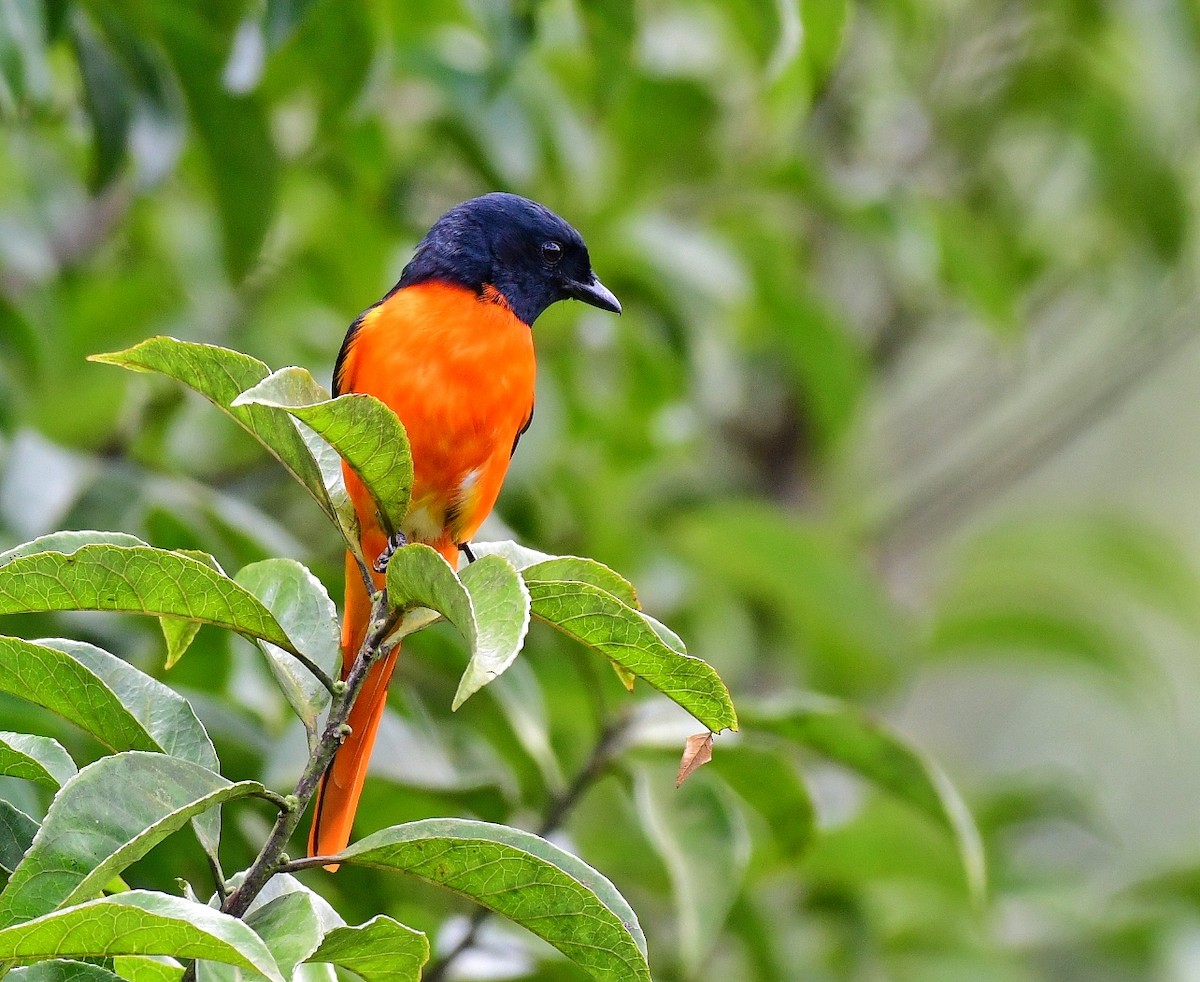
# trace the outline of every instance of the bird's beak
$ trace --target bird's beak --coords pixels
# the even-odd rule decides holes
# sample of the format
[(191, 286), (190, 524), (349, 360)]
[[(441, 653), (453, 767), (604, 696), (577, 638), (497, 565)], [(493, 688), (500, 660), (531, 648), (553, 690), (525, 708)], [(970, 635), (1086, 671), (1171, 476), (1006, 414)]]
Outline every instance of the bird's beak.
[(623, 308), (615, 295), (592, 274), (590, 281), (586, 282), (571, 281), (566, 286), (566, 293), (571, 297), (582, 301), (598, 308), (621, 314)]

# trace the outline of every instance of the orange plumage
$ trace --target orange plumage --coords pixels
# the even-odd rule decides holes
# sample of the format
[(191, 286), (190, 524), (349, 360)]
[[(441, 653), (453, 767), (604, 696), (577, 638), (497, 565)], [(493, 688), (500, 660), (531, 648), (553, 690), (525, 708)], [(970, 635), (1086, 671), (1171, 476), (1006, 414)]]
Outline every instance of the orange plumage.
[[(415, 485), (402, 532), (408, 541), (428, 543), (457, 569), (461, 545), (467, 544), (495, 505), (517, 441), (532, 417), (536, 369), (531, 324), (549, 304), (571, 296), (619, 313), (620, 303), (592, 274), (588, 253), (577, 231), (544, 207), (513, 195), (492, 194), (453, 208), (430, 230), (395, 290), (357, 320), (346, 337), (335, 372), (335, 391), (367, 393), (388, 404), (405, 426), (412, 450)], [(309, 843), (310, 855), (331, 855), (347, 844), (399, 648), (371, 669), (349, 717), (351, 732), (337, 753), (319, 788)], [(342, 629), (343, 676), (347, 675), (363, 640), (370, 613), (370, 601), (355, 560), (347, 553), (345, 606)], [(346, 486), (359, 518), (363, 553), (369, 562), (385, 553), (388, 543), (367, 490), (353, 472), (344, 467)], [(376, 586), (383, 586), (384, 575), (375, 573)]]

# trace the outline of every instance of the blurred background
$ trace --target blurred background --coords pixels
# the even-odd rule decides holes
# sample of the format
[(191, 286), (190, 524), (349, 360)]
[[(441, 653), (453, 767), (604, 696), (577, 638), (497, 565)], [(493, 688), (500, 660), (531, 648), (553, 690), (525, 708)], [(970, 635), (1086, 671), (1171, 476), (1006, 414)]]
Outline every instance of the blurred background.
[[(277, 367), (298, 363), (327, 379), (347, 324), (394, 283), (421, 234), (450, 204), (492, 189), (526, 193), (560, 212), (586, 235), (598, 273), (625, 303), (623, 318), (562, 304), (538, 321), (538, 408), (487, 536), (601, 559), (636, 582), (645, 605), (723, 674), (740, 704), (799, 689), (841, 697), (884, 720), (945, 767), (977, 816), (991, 869), (987, 901), (973, 907), (952, 844), (923, 818), (782, 741), (740, 752), (740, 774), (702, 772), (677, 796), (671, 789), (680, 725), (646, 692), (632, 701), (596, 660), (535, 629), (519, 666), (452, 717), (447, 706), (466, 657), (451, 633), (428, 632), (405, 658), (359, 831), (429, 815), (464, 814), (533, 827), (612, 721), (637, 705), (620, 760), (571, 812), (562, 840), (611, 877), (641, 915), (658, 980), (1200, 980), (1200, 657), (1200, 438), (1196, 212), (1200, 181), (1200, 7), (1192, 0), (418, 0), (413, 2), (0, 0), (0, 549), (59, 527), (129, 530), (160, 546), (208, 549), (230, 570), (273, 554), (302, 559), (340, 596), (338, 540), (306, 496), (224, 416), (176, 387), (83, 360), (160, 333), (239, 348)], [(304, 753), (302, 734), (251, 647), (206, 629), (168, 680), (195, 701), (230, 775), (291, 786)], [(452, 947), (468, 912), (452, 898), (366, 870), (310, 879), (353, 921), (384, 909)], [(9, 618), (4, 633), (84, 636), (159, 674), (163, 647), (152, 622), (82, 616)], [(457, 978), (579, 979), (522, 933), (488, 927), (484, 947), (456, 960)], [(159, 848), (128, 879), (171, 890), (178, 874), (205, 882), (198, 851)], [(0, 726), (58, 735), (82, 761), (102, 749), (24, 704), (2, 700)], [(227, 820), (228, 866), (246, 863), (267, 822), (249, 810)], [(46, 806), (30, 789), (11, 789), (32, 812)]]

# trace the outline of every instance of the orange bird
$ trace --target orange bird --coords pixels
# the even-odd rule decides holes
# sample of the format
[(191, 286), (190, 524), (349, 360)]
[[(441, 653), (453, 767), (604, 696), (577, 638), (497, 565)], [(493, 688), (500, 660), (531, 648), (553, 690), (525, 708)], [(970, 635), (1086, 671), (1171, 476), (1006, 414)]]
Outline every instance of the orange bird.
[[(539, 315), (556, 301), (572, 298), (620, 314), (619, 300), (595, 277), (585, 243), (573, 227), (542, 205), (515, 195), (495, 192), (460, 204), (439, 219), (421, 242), (396, 287), (351, 324), (334, 367), (334, 392), (372, 394), (390, 407), (404, 424), (411, 444), (414, 469), (413, 495), (401, 533), (404, 541), (429, 543), (456, 569), (460, 551), (472, 558), (468, 544), (495, 504), (517, 442), (533, 419), (535, 359), (531, 327)], [(371, 668), (349, 718), (351, 731), (332, 762), (318, 791), (308, 850), (312, 856), (335, 854), (347, 844), (399, 648)], [(374, 558), (375, 585), (382, 586), (387, 560), (401, 541), (389, 541), (366, 490), (354, 473), (344, 466), (346, 484), (360, 521), (363, 555)], [(366, 631), (371, 603), (354, 558), (347, 552), (345, 608), (342, 629), (343, 677), (350, 670)]]

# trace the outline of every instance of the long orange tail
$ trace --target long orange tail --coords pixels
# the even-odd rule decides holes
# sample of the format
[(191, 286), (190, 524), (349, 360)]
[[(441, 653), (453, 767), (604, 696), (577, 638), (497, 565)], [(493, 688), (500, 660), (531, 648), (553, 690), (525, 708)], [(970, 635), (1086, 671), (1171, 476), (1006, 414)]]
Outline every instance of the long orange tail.
[[(356, 810), (365, 779), (378, 728), (386, 705), (387, 688), (400, 651), (397, 645), (385, 658), (371, 668), (348, 719), (351, 732), (336, 754), (318, 789), (309, 840), (309, 854), (313, 856), (330, 855), (342, 850), (349, 841)], [(346, 600), (342, 631), (343, 677), (348, 673), (365, 635), (370, 615), (370, 601), (353, 557), (348, 553), (346, 559)]]

